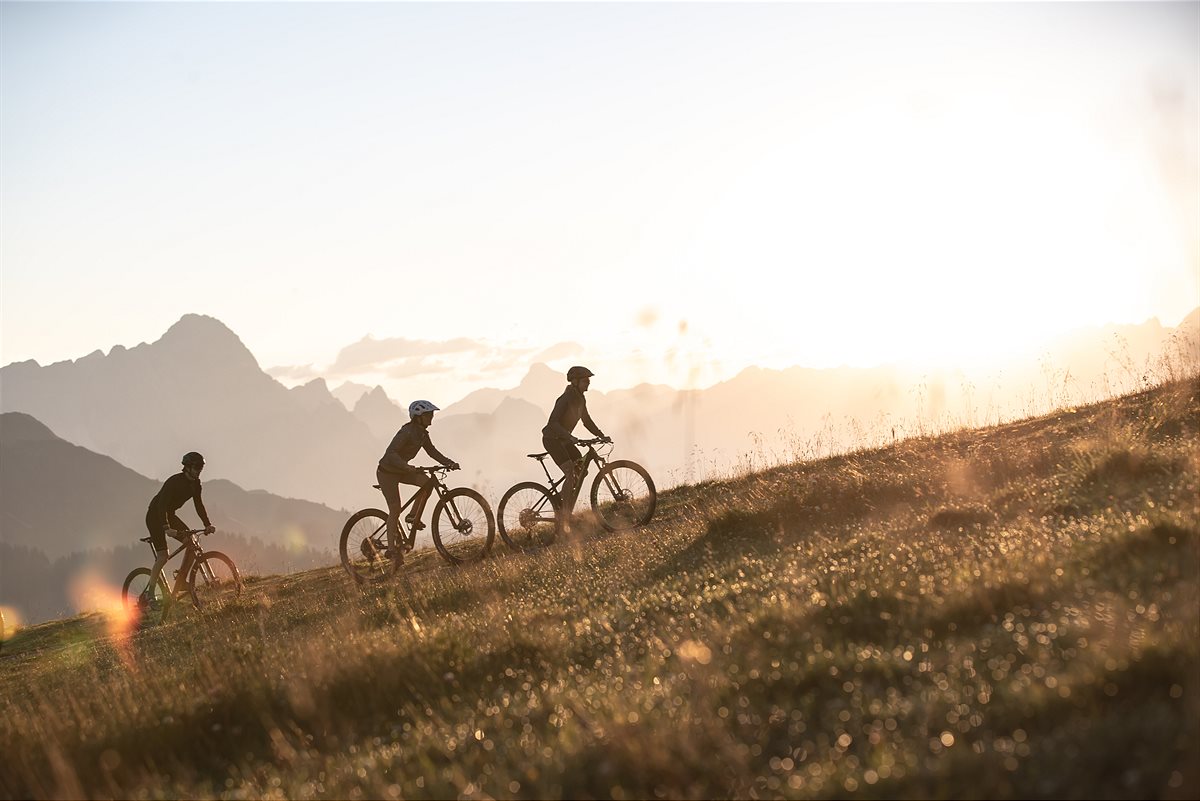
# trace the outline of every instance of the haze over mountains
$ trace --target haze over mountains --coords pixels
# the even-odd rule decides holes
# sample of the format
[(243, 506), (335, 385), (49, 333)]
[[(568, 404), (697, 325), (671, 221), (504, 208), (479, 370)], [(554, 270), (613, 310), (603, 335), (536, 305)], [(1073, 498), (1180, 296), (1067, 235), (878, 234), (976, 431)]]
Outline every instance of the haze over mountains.
[[(20, 412), (0, 413), (0, 516), (3, 544), (35, 548), (53, 559), (87, 549), (122, 547), (147, 535), (143, 521), (148, 503), (161, 486), (161, 481), (146, 477), (105, 456), (63, 440), (35, 419)], [(304, 500), (284, 498), (261, 491), (247, 491), (225, 479), (203, 481), (205, 505), (215, 526), (224, 533), (256, 537), (267, 544), (295, 550), (307, 548), (331, 549), (331, 532), (339, 532), (346, 516), (339, 510)], [(187, 524), (201, 524), (190, 501), (180, 511), (180, 516)]]
[[(155, 342), (44, 366), (30, 360), (0, 368), (0, 411), (20, 411), (35, 417), (63, 439), (107, 456), (146, 476), (161, 479), (177, 470), (179, 454), (196, 448), (210, 458), (206, 478), (225, 478), (239, 485), (350, 510), (382, 501), (372, 485), (375, 466), (388, 440), (407, 419), (406, 411), (380, 388), (338, 387), (339, 401), (321, 378), (290, 389), (265, 373), (234, 333), (214, 318), (187, 314)], [(627, 389), (607, 388), (599, 377), (587, 397), (593, 417), (617, 442), (617, 455), (642, 461), (665, 486), (733, 468), (867, 444), (955, 425), (983, 424), (1039, 411), (1054, 404), (1099, 398), (1135, 386), (1145, 372), (1159, 370), (1161, 357), (1200, 361), (1200, 308), (1175, 330), (1152, 320), (1138, 326), (1114, 326), (1082, 332), (1042, 351), (1038, 360), (991, 376), (977, 371), (912, 371), (893, 367), (771, 370), (751, 367), (729, 380), (704, 389), (682, 390), (650, 383)], [(465, 466), (452, 480), (486, 489), (493, 504), (509, 484), (541, 473), (525, 454), (541, 450), (540, 429), (563, 385), (562, 366), (533, 365), (518, 387), (482, 388), (443, 408), (430, 432), (439, 449)], [(413, 379), (413, 396), (419, 395), (419, 379)]]

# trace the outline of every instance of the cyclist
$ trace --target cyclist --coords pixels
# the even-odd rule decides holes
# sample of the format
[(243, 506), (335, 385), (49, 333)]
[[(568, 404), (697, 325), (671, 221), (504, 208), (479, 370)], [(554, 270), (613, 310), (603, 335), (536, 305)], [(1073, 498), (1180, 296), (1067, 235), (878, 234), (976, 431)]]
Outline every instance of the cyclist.
[[(204, 456), (192, 450), (181, 458), (182, 471), (169, 477), (150, 502), (146, 517), (146, 523), (155, 553), (155, 563), (151, 575), (156, 578), (168, 560), (166, 537), (167, 532), (181, 532), (189, 529), (176, 515), (176, 511), (189, 499), (193, 500), (196, 511), (205, 526), (205, 532), (210, 534), (215, 531), (202, 501), (200, 476), (205, 464)], [(188, 575), (194, 561), (190, 550), (185, 555), (182, 566), (176, 576), (174, 592), (186, 585)], [(143, 604), (149, 602), (156, 580), (152, 579), (140, 599)], [(172, 533), (173, 538), (180, 539), (177, 534)]]
[(572, 366), (567, 373), (568, 385), (556, 402), (547, 424), (542, 430), (542, 443), (564, 475), (565, 479), (561, 496), (563, 500), (561, 512), (558, 517), (558, 528), (561, 533), (570, 533), (570, 517), (577, 491), (583, 480), (582, 463), (582, 454), (576, 444), (579, 440), (571, 432), (581, 420), (589, 431), (597, 437), (608, 439), (588, 414), (584, 393), (588, 390), (593, 372), (584, 366)]
[(457, 470), (460, 465), (439, 452), (432, 443), (428, 432), (434, 413), (440, 409), (427, 400), (416, 400), (409, 405), (410, 422), (401, 427), (388, 446), (378, 465), (377, 480), (388, 505), (387, 530), (390, 549), (398, 539), (398, 520), (402, 504), (398, 484), (403, 483), (420, 487), (415, 497), (412, 510), (405, 518), (415, 532), (425, 527), (420, 521), (425, 504), (433, 490), (435, 483), (428, 474), (409, 465), (409, 461), (423, 448), (433, 458), (446, 467)]

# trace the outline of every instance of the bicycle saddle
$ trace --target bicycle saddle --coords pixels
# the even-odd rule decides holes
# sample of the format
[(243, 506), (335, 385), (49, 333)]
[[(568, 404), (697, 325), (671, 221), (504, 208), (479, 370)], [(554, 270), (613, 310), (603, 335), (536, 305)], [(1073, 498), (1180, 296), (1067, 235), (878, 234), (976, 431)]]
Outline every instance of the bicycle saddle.
[(527, 454), (527, 458), (534, 458), (540, 461), (550, 454), (547, 452), (542, 453), (532, 454)]
[(152, 542), (152, 541), (151, 537), (142, 537), (141, 539), (140, 537), (140, 541), (148, 543)]

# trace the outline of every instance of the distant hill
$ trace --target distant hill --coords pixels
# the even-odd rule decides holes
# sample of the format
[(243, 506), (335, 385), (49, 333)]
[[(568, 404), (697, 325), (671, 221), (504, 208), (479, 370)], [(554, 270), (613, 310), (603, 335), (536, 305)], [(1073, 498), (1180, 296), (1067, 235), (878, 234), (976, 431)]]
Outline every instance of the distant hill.
[(322, 380), (291, 391), (264, 373), (236, 335), (214, 318), (187, 314), (156, 342), (127, 349), (117, 345), (106, 355), (99, 350), (81, 359), (40, 366), (31, 360), (0, 368), (0, 411), (18, 411), (33, 415), (69, 441), (111, 457), (145, 475), (163, 479), (176, 470), (179, 456), (192, 449), (208, 455), (210, 473), (246, 487), (348, 507), (370, 498), (371, 469), (346, 469), (347, 465), (373, 467), (382, 449), (368, 428), (331, 395)]
[[(161, 486), (161, 481), (145, 477), (113, 459), (63, 440), (34, 418), (22, 413), (0, 413), (0, 543), (31, 548), (53, 559), (75, 552), (132, 545), (145, 549), (136, 539), (146, 536), (144, 517), (149, 501)], [(347, 514), (313, 502), (280, 497), (261, 491), (247, 491), (228, 480), (204, 480), (204, 502), (214, 525), (223, 532), (257, 538), (267, 544), (296, 549), (309, 547), (332, 550)], [(186, 523), (200, 525), (190, 502), (179, 511)]]
[(346, 406), (346, 408), (352, 410), (359, 399), (365, 394), (371, 390), (370, 386), (350, 381), (345, 381), (336, 388), (331, 391), (332, 395)]
[(382, 387), (377, 386), (359, 397), (352, 409), (354, 416), (366, 426), (376, 440), (384, 443), (389, 442), (399, 428), (409, 420), (407, 409), (402, 408), (390, 399)]
[(495, 411), (506, 398), (513, 398), (533, 404), (548, 414), (557, 398), (565, 387), (566, 383), (564, 375), (542, 363), (536, 363), (530, 367), (528, 372), (517, 387), (507, 390), (484, 388), (471, 392), (461, 400), (444, 408), (444, 414), (448, 416), (456, 414), (489, 414)]

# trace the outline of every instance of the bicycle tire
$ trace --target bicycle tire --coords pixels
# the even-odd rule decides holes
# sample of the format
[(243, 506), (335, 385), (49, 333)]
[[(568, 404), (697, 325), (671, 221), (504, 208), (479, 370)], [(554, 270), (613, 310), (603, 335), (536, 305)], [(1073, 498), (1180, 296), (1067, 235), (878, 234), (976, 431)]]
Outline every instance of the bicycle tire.
[(591, 506), (602, 526), (610, 532), (629, 530), (645, 525), (653, 516), (656, 507), (657, 495), (653, 480), (647, 471), (639, 464), (626, 460), (616, 460), (609, 463), (599, 471), (591, 487)]
[[(490, 552), (495, 536), (495, 518), (489, 505), (481, 494), (470, 488), (456, 488), (446, 493), (435, 507), (431, 529), (432, 538), (436, 548), (444, 559), (451, 564), (462, 564), (481, 560)], [(486, 524), (486, 532), (479, 532)], [(459, 522), (455, 523), (454, 517), (459, 517)]]
[(242, 595), (244, 585), (238, 569), (231, 558), (221, 552), (207, 551), (200, 559), (196, 560), (188, 578), (188, 589), (196, 609), (214, 610), (222, 608)]
[(151, 568), (141, 567), (131, 571), (124, 580), (122, 588), (122, 601), (124, 609), (133, 618), (135, 625), (141, 626), (164, 622), (174, 602), (174, 598), (162, 576), (158, 577), (156, 597), (159, 605), (159, 610), (143, 609), (137, 601), (151, 581)]
[(387, 553), (386, 513), (378, 509), (369, 508), (361, 510), (350, 517), (344, 526), (339, 543), (340, 559), (345, 570), (358, 584), (369, 584), (389, 578), (395, 574), (403, 560), (403, 548), (398, 548), (390, 557)]
[[(557, 528), (556, 521), (559, 511), (559, 498), (544, 485), (530, 481), (516, 484), (507, 490), (499, 503), (497, 515), (498, 528), (502, 539), (510, 549), (519, 552), (547, 546), (554, 542)], [(544, 513), (548, 505), (549, 514)]]

